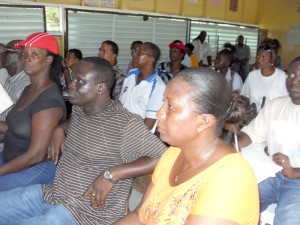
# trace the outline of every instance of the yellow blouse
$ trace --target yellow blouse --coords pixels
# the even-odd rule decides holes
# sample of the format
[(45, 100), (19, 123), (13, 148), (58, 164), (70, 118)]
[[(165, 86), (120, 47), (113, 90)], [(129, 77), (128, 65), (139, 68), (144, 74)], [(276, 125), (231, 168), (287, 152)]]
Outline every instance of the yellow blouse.
[(139, 212), (139, 218), (144, 224), (159, 225), (178, 225), (184, 223), (189, 214), (207, 216), (231, 220), (243, 225), (257, 225), (259, 218), (259, 201), (258, 188), (255, 177), (249, 165), (240, 154), (236, 153), (225, 156), (213, 165), (187, 181), (177, 186), (169, 186), (169, 175), (175, 161), (181, 150), (171, 146), (163, 155), (157, 165), (153, 174), (152, 179), (154, 186)]

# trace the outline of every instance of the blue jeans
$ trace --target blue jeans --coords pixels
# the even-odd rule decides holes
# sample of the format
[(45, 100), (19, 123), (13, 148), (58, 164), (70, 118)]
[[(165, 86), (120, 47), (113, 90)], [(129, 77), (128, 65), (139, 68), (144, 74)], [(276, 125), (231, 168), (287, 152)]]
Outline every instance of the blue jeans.
[(232, 67), (241, 77), (243, 81), (244, 83), (248, 75), (249, 71), (249, 64), (234, 63), (232, 66)]
[(299, 214), (300, 210), (300, 179), (290, 179), (283, 176), (281, 172), (277, 172), (275, 177), (271, 177), (259, 183), (260, 201), (261, 212), (265, 210), (270, 204), (276, 203), (277, 205), (275, 212), (274, 225), (293, 225), (300, 224), (300, 218)]
[(69, 211), (61, 205), (50, 205), (44, 202), (43, 203), (43, 198), (42, 185), (37, 184), (29, 186), (14, 189), (8, 191), (0, 192), (0, 225), (54, 225), (76, 225), (76, 223)]
[[(56, 166), (54, 165), (52, 160), (48, 160), (41, 163), (35, 165), (29, 168), (16, 172), (1, 176), (0, 177), (0, 191), (4, 191), (13, 189), (18, 187), (22, 187), (34, 184), (45, 184), (52, 183), (55, 175)], [(0, 155), (0, 166), (3, 165), (3, 157), (1, 152)]]

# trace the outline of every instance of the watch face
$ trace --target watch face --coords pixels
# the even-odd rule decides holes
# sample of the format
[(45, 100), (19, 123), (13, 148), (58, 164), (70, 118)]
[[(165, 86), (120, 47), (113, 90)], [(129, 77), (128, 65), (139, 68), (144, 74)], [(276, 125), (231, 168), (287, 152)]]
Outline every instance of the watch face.
[(104, 173), (104, 178), (108, 180), (112, 180), (112, 175), (110, 171), (108, 170), (107, 169)]

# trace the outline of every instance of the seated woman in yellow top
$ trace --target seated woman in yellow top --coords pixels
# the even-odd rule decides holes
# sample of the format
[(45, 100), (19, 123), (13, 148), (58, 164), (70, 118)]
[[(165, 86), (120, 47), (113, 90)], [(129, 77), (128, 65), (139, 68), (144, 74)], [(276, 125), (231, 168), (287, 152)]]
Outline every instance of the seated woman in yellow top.
[(192, 63), (192, 67), (198, 67), (199, 65), (199, 61), (197, 57), (193, 54), (194, 47), (191, 43), (187, 43), (185, 46), (186, 48), (186, 52), (189, 56)]
[(234, 123), (243, 118), (240, 98), (231, 99), (231, 88), (228, 82), (216, 72), (207, 68), (190, 68), (178, 73), (168, 84), (164, 96), (164, 104), (157, 114), (159, 119), (158, 128), (162, 140), (175, 147), (170, 147), (163, 155), (157, 165), (147, 190), (138, 208), (114, 224), (146, 224), (165, 225), (172, 224), (177, 225), (181, 224), (196, 225), (257, 225), (259, 217), (259, 200), (257, 184), (252, 170), (244, 158), (231, 147), (218, 138), (225, 121)]

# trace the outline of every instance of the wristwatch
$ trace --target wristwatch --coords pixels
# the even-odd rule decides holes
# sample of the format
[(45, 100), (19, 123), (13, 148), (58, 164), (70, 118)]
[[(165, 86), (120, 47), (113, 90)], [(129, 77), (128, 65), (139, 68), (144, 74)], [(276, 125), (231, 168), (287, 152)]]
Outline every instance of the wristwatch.
[(114, 180), (111, 172), (109, 168), (108, 168), (104, 171), (104, 175), (103, 173), (105, 179), (114, 184), (115, 184), (119, 181), (118, 180)]

